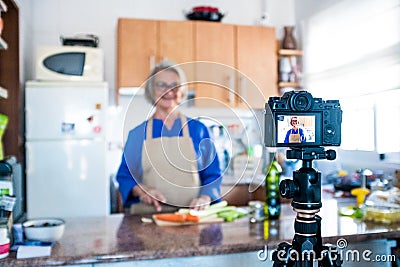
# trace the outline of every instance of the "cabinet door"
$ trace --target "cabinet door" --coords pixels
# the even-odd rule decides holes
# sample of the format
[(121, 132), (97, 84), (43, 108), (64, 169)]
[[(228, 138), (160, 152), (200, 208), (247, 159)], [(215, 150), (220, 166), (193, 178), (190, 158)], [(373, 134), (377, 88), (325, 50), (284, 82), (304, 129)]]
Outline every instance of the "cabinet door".
[(179, 64), (184, 71), (186, 75), (187, 81), (192, 81), (194, 78), (194, 64), (192, 63), (194, 59), (194, 26), (193, 22), (187, 21), (188, 22), (174, 21), (159, 21), (159, 36), (157, 56), (157, 62), (164, 60), (170, 60), (175, 63)]
[[(225, 106), (232, 106), (235, 104), (233, 91), (235, 87), (234, 81), (235, 77), (234, 69), (235, 63), (234, 58), (235, 54), (234, 47), (235, 42), (234, 27), (233, 25), (215, 23), (213, 22), (197, 22), (195, 25), (195, 42), (196, 76), (196, 84), (195, 88), (196, 102), (196, 106), (216, 107)], [(208, 61), (206, 62), (198, 62), (200, 61)]]
[(159, 21), (159, 37), (158, 54), (157, 61), (165, 60), (166, 59), (171, 60), (176, 63), (183, 63), (192, 61), (194, 59), (193, 24), (192, 22), (170, 21)]
[(117, 89), (121, 87), (134, 87), (141, 86), (146, 80), (150, 71), (154, 66), (156, 58), (157, 40), (157, 21), (149, 20), (123, 19), (119, 19), (118, 24), (117, 53)]
[(258, 26), (236, 26), (237, 32), (237, 68), (244, 75), (239, 75), (237, 83), (238, 85), (237, 89), (240, 96), (239, 103), (244, 106), (263, 109), (269, 97), (278, 95), (277, 86), (277, 67), (276, 44), (275, 32), (274, 28)]

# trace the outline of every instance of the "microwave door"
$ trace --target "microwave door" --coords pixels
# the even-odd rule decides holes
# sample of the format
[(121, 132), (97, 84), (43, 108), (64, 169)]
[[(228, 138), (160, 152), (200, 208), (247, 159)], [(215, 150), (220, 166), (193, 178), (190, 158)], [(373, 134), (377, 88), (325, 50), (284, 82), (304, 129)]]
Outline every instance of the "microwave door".
[(85, 60), (85, 53), (79, 52), (64, 52), (66, 53), (61, 53), (50, 56), (46, 58), (43, 62), (44, 65), (48, 70), (67, 75), (81, 76), (83, 75)]

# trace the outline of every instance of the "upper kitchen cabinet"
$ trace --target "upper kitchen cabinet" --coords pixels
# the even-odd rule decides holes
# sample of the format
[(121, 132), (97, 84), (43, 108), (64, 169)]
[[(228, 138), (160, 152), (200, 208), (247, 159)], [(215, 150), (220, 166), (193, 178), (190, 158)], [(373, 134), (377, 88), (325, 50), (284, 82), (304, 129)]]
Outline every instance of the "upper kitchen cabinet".
[(117, 88), (141, 86), (148, 76), (150, 70), (159, 62), (165, 58), (176, 63), (185, 63), (181, 65), (186, 74), (188, 82), (188, 87), (194, 91), (196, 107), (240, 107), (263, 108), (268, 97), (277, 95), (277, 66), (276, 43), (274, 28), (255, 26), (240, 26), (220, 23), (200, 21), (164, 21), (129, 19), (119, 19), (118, 25), (117, 64)]
[(240, 73), (237, 79), (238, 105), (245, 106), (249, 106), (253, 108), (263, 109), (269, 97), (278, 95), (277, 86), (277, 61), (276, 50), (275, 29), (271, 27), (253, 26), (236, 26), (237, 33), (236, 37), (237, 61), (236, 66)]
[(164, 21), (158, 21), (159, 29), (158, 52), (157, 62), (164, 60), (170, 60), (176, 63), (184, 63), (192, 61), (194, 57), (194, 50), (193, 39), (194, 31), (192, 22)]
[(195, 90), (195, 104), (199, 107), (220, 107), (227, 106), (231, 107), (235, 106), (235, 69), (231, 66), (235, 66), (235, 27), (231, 25), (212, 22), (197, 22), (195, 25), (195, 62), (195, 82), (193, 86)]
[(141, 86), (146, 79), (153, 64), (154, 66), (157, 46), (157, 21), (145, 20), (119, 19), (118, 23), (117, 54), (117, 88), (124, 87), (136, 87)]
[[(238, 26), (234, 25), (200, 22), (195, 24), (196, 52), (196, 61), (198, 61), (196, 71), (196, 79), (199, 81), (195, 88), (196, 106), (225, 106), (234, 107), (257, 108), (263, 109), (269, 96), (275, 96), (278, 94), (277, 89), (277, 63), (276, 48), (275, 29), (270, 27), (252, 26)], [(200, 61), (208, 61), (204, 64)]]
[(180, 63), (192, 61), (194, 56), (193, 39), (193, 26), (192, 22), (165, 21), (130, 19), (121, 18), (118, 22), (117, 55), (117, 89), (123, 87), (139, 87), (145, 82), (151, 70), (156, 64), (162, 60), (170, 60), (176, 63)]

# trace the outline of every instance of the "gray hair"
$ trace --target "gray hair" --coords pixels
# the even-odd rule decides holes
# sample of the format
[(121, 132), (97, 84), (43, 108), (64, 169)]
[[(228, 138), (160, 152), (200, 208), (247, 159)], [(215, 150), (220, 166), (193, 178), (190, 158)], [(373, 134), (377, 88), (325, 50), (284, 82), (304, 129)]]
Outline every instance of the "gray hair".
[(160, 72), (163, 71), (171, 71), (177, 74), (180, 80), (180, 85), (179, 89), (182, 95), (182, 99), (185, 99), (187, 95), (187, 91), (188, 91), (186, 83), (186, 77), (183, 71), (179, 66), (174, 63), (170, 61), (163, 61), (154, 67), (147, 79), (145, 85), (145, 99), (149, 102), (154, 105), (155, 103), (154, 94), (155, 96), (155, 88), (154, 84), (155, 80), (155, 75)]

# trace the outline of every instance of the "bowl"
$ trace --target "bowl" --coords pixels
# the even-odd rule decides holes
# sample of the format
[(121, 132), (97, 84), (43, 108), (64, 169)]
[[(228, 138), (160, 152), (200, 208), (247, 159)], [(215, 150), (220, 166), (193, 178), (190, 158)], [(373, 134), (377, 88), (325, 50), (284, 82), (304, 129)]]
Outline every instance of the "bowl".
[(210, 6), (198, 6), (193, 8), (190, 12), (186, 14), (186, 17), (190, 20), (196, 20), (209, 21), (220, 22), (224, 16), (224, 14), (220, 12), (218, 8)]
[(190, 20), (213, 21), (211, 22), (220, 22), (224, 16), (225, 15), (219, 12), (211, 12), (205, 11), (203, 12), (193, 12), (186, 14), (186, 17)]
[(57, 218), (39, 218), (37, 219), (33, 219), (25, 221), (22, 225), (26, 239), (30, 240), (34, 240), (47, 242), (51, 242), (58, 241), (62, 237), (65, 228), (65, 224), (64, 220)]

